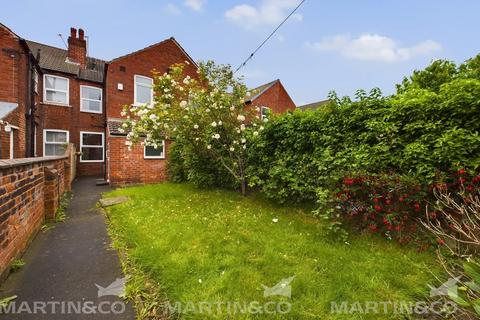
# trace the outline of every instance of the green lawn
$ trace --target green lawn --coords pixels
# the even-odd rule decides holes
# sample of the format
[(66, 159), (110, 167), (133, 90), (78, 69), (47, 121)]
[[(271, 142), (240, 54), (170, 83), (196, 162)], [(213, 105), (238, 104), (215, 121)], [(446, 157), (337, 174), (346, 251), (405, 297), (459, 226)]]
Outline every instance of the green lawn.
[[(389, 314), (340, 314), (331, 312), (331, 302), (400, 301), (415, 301), (428, 294), (427, 283), (433, 283), (434, 257), (432, 253), (419, 253), (411, 248), (402, 248), (386, 240), (368, 235), (351, 237), (349, 244), (332, 241), (326, 234), (325, 225), (299, 208), (276, 205), (259, 197), (251, 196), (245, 198), (235, 193), (217, 190), (200, 190), (188, 185), (166, 183), (157, 185), (119, 189), (104, 195), (108, 197), (126, 195), (131, 198), (128, 202), (108, 208), (107, 212), (110, 220), (110, 230), (115, 246), (125, 254), (126, 271), (133, 275), (127, 288), (132, 296), (147, 288), (157, 290), (160, 296), (171, 303), (180, 302), (184, 308), (183, 319), (254, 319), (258, 318), (299, 319), (384, 319), (405, 318)], [(291, 302), (291, 312), (262, 314), (240, 313), (243, 306), (257, 300), (261, 307), (272, 300), (283, 308)], [(291, 298), (276, 296), (264, 297), (262, 284), (271, 287), (281, 280), (295, 275), (292, 283)], [(213, 302), (238, 303), (237, 312), (227, 314), (226, 307), (221, 307), (223, 314), (216, 309), (199, 314), (199, 303)], [(139, 274), (148, 275), (150, 280), (145, 280)]]

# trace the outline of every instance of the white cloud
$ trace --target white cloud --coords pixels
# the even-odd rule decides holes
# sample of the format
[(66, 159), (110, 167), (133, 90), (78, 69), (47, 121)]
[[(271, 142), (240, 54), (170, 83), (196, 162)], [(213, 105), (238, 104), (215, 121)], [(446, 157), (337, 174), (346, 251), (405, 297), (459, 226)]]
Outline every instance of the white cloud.
[(367, 34), (354, 38), (348, 35), (338, 35), (325, 38), (318, 42), (307, 42), (306, 46), (312, 50), (320, 52), (337, 52), (347, 58), (359, 60), (366, 60), (390, 62), (403, 61), (409, 60), (417, 56), (422, 56), (430, 55), (442, 49), (440, 44), (432, 40), (426, 40), (409, 47), (402, 47), (398, 42), (391, 38), (376, 34)]
[(164, 8), (166, 12), (170, 14), (177, 15), (181, 13), (181, 12), (180, 8), (176, 5), (171, 3), (168, 3)]
[(191, 9), (195, 11), (202, 11), (204, 6), (206, 2), (205, 0), (185, 0), (184, 3), (184, 5)]
[[(225, 16), (227, 20), (248, 30), (252, 30), (258, 28), (258, 27), (273, 26), (281, 22), (290, 12), (294, 8), (299, 4), (300, 0), (263, 0), (260, 5), (255, 7), (247, 4), (240, 4), (226, 11)], [(303, 21), (303, 15), (296, 13), (291, 17), (298, 21)]]

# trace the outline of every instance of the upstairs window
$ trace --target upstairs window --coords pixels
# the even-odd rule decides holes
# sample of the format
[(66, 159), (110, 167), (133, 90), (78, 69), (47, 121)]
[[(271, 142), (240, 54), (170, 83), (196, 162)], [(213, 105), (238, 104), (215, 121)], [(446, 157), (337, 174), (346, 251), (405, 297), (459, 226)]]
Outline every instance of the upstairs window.
[(81, 86), (81, 99), (80, 110), (84, 112), (98, 113), (102, 113), (102, 90), (99, 88), (88, 86)]
[(104, 137), (103, 133), (95, 132), (80, 132), (80, 143), (81, 153), (80, 162), (104, 162)]
[(164, 159), (165, 157), (165, 142), (163, 141), (161, 142), (163, 143), (156, 148), (153, 146), (144, 146), (144, 158), (147, 159)]
[(60, 156), (65, 154), (66, 146), (69, 141), (69, 131), (59, 130), (45, 129), (43, 134), (44, 140), (44, 156)]
[(153, 79), (143, 76), (135, 75), (134, 78), (135, 83), (134, 92), (134, 104), (137, 105), (151, 104), (153, 101)]
[(44, 96), (43, 98), (45, 102), (55, 103), (59, 104), (68, 105), (69, 103), (69, 80), (66, 78), (56, 76), (48, 75), (44, 75)]
[(261, 120), (267, 119), (270, 112), (270, 108), (263, 106), (261, 108)]

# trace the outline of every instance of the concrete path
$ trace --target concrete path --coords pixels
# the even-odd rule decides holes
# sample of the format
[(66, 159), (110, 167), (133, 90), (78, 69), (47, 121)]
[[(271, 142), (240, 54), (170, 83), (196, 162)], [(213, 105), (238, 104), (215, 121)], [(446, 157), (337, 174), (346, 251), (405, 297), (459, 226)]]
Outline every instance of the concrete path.
[[(94, 208), (102, 193), (109, 190), (108, 186), (95, 186), (95, 178), (80, 178), (73, 184), (73, 197), (68, 208), (67, 219), (64, 223), (57, 223), (54, 228), (45, 232), (40, 232), (23, 257), (26, 263), (24, 267), (11, 275), (0, 288), (0, 299), (12, 295), (18, 296), (14, 304), (17, 314), (0, 314), (0, 319), (44, 320), (59, 319), (134, 319), (135, 315), (131, 304), (125, 304), (123, 300), (114, 295), (105, 296), (98, 298), (98, 289), (95, 284), (105, 288), (116, 280), (123, 277), (117, 253), (109, 248), (110, 240), (106, 230), (105, 216)], [(107, 290), (107, 293), (115, 293), (116, 290)]]

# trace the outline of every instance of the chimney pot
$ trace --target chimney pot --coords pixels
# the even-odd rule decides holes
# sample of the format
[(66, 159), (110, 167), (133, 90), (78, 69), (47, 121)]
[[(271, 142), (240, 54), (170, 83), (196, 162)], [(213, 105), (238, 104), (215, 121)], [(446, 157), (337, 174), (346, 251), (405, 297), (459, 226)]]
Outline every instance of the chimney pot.
[(83, 29), (79, 29), (78, 31), (79, 37), (80, 40), (84, 40), (84, 31)]
[(70, 30), (71, 35), (70, 33), (70, 35), (72, 38), (76, 38), (77, 30), (76, 28), (71, 27)]

